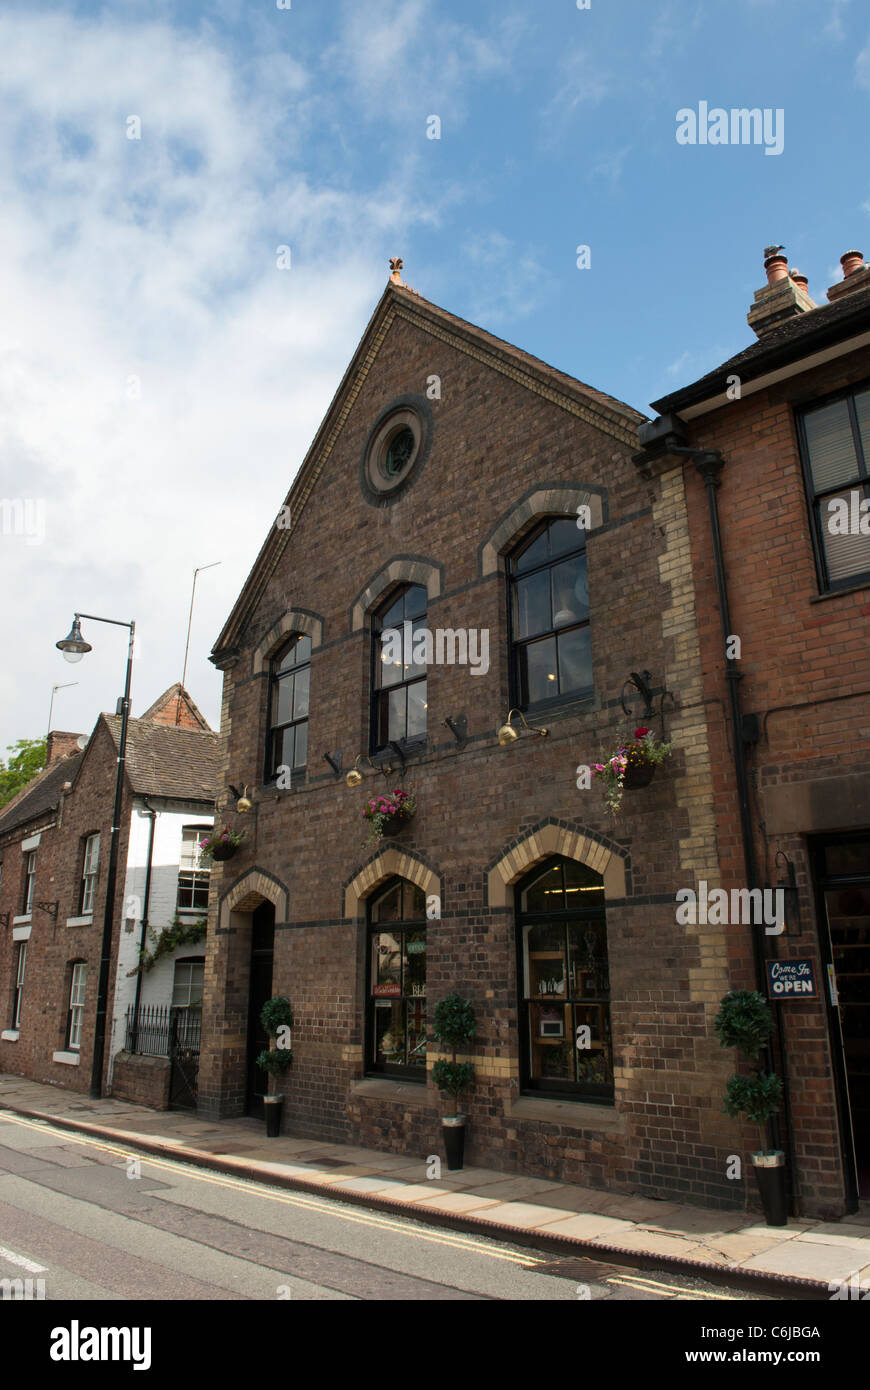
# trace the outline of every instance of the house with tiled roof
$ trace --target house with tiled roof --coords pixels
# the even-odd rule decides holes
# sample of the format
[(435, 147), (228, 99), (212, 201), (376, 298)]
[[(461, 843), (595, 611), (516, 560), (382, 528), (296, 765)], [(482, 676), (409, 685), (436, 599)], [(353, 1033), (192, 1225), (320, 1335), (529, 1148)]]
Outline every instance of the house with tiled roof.
[[(56, 731), (49, 734), (46, 766), (0, 813), (0, 1070), (81, 1090), (89, 1089), (106, 895), (106, 873), (121, 722), (119, 715), (101, 714), (90, 737)], [(204, 924), (210, 876), (198, 844), (213, 822), (218, 740), (186, 691), (177, 683), (162, 694), (141, 717), (129, 719), (119, 845), (119, 871), (112, 909), (113, 931), (106, 1048), (101, 1084), (124, 1096), (157, 1105), (169, 1104), (171, 1075), (170, 1034), (193, 1030), (202, 989)], [(176, 1074), (181, 1103), (193, 1104), (195, 1073)]]

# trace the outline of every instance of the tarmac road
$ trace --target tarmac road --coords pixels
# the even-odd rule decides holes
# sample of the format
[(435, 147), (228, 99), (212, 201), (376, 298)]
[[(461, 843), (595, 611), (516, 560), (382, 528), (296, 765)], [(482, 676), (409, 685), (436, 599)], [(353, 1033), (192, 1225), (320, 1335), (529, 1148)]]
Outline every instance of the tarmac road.
[(174, 1160), (124, 1154), (123, 1148), (5, 1112), (0, 1122), (0, 1298), (31, 1295), (49, 1300), (533, 1300), (757, 1300), (759, 1296), (663, 1272), (643, 1272), (513, 1247), (477, 1236), (437, 1229), (407, 1219), (193, 1167)]

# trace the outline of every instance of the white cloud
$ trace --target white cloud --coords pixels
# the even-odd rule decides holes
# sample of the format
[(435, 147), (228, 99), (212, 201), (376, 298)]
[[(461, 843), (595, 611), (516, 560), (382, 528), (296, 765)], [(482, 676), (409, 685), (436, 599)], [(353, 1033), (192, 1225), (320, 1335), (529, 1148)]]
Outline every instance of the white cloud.
[[(220, 680), (206, 658), (329, 402), (387, 277), (392, 230), (436, 222), (446, 200), (416, 193), (407, 160), (391, 161), (377, 187), (354, 189), (344, 180), (313, 186), (302, 158), (322, 103), (314, 78), (291, 55), (270, 53), (235, 66), (214, 38), (154, 22), (120, 21), (109, 11), (95, 21), (37, 11), (0, 17), (3, 225), (0, 240), (0, 498), (46, 498), (47, 534), (43, 545), (0, 534), (0, 580), (6, 597), (5, 638), (20, 658), (0, 665), (0, 744), (41, 733), (52, 686), (71, 674), (52, 644), (68, 630), (73, 609), (136, 622), (142, 641), (134, 684), (134, 712), (180, 676), (193, 567), (223, 560), (199, 582), (188, 685), (209, 719), (218, 717)], [(75, 668), (79, 686), (58, 696), (55, 724), (89, 732), (100, 709), (113, 709), (123, 675), (124, 640), (118, 631), (85, 624), (95, 652)], [(293, 269), (276, 269), (276, 247), (291, 245)], [(126, 118), (141, 116), (142, 140), (126, 139)], [(130, 400), (126, 384), (139, 377), (142, 395)]]
[(463, 247), (463, 259), (475, 268), (473, 293), (469, 312), (473, 321), (490, 328), (503, 322), (530, 314), (540, 307), (552, 288), (552, 277), (545, 269), (543, 261), (531, 247), (521, 248), (501, 232), (493, 231), (468, 238)]

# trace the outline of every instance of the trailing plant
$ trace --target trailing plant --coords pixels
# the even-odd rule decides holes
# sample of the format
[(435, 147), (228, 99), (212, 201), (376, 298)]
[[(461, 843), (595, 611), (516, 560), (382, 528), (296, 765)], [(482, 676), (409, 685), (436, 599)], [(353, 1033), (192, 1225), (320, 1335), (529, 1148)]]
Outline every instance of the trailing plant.
[(474, 1074), (473, 1064), (469, 1062), (458, 1063), (456, 1059), (458, 1047), (473, 1040), (476, 1033), (476, 1020), (472, 1004), (454, 993), (440, 1000), (434, 1009), (433, 1030), (434, 1037), (450, 1048), (453, 1060), (438, 1060), (433, 1067), (433, 1079), (438, 1088), (453, 1096), (456, 1114), (459, 1108), (459, 1097), (470, 1087)]
[(773, 1019), (769, 1005), (759, 991), (731, 990), (722, 998), (719, 1012), (715, 1021), (714, 1028), (721, 1045), (726, 1048), (735, 1047), (750, 1059), (754, 1060), (764, 1048), (773, 1030)]
[(616, 816), (620, 811), (626, 773), (632, 766), (657, 766), (670, 756), (673, 744), (657, 740), (652, 730), (644, 726), (636, 728), (633, 740), (622, 743), (609, 753), (602, 751), (602, 761), (592, 765), (592, 773), (604, 784), (606, 800), (612, 815)]
[(139, 964), (132, 970), (127, 972), (128, 977), (140, 972), (147, 973), (164, 957), (172, 954), (177, 948), (198, 943), (207, 933), (207, 917), (201, 917), (193, 921), (183, 921), (176, 912), (169, 926), (158, 932), (149, 927), (149, 934), (154, 944), (153, 949), (143, 948), (140, 954)]
[(363, 847), (383, 837), (385, 823), (393, 816), (406, 821), (416, 813), (416, 800), (413, 795), (400, 788), (390, 793), (385, 793), (368, 801), (363, 811), (363, 816), (369, 823), (369, 835)]
[(216, 848), (231, 846), (238, 847), (245, 839), (244, 833), (226, 825), (221, 829), (215, 828), (198, 843), (201, 853), (201, 858), (214, 858)]

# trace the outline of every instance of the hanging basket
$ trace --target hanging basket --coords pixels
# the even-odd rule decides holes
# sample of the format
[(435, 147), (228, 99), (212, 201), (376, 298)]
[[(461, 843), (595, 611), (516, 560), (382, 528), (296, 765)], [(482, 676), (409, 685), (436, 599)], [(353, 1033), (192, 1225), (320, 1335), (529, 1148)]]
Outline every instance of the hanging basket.
[(393, 815), (384, 820), (382, 828), (382, 838), (388, 838), (393, 837), (399, 834), (402, 829), (409, 823), (411, 817), (397, 815)]
[(649, 785), (653, 779), (656, 768), (655, 764), (644, 759), (630, 760), (625, 770), (623, 778), (623, 786), (625, 790), (634, 790), (643, 788)]
[(224, 843), (216, 843), (212, 851), (211, 857), (216, 861), (223, 861), (231, 859), (237, 852), (238, 846), (229, 842)]

